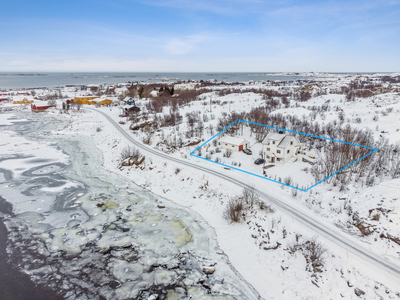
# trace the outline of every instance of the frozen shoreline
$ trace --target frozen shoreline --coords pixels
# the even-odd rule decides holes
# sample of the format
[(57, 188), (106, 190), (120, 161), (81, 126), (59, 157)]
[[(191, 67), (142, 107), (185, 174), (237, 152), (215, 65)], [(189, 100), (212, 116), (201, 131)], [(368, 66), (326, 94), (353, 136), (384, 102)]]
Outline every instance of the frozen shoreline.
[[(55, 288), (60, 287), (59, 279), (64, 281), (62, 289), (71, 300), (84, 292), (80, 289), (72, 291), (73, 286), (88, 289), (90, 298), (100, 295), (108, 299), (123, 299), (127, 297), (139, 297), (145, 299), (152, 294), (159, 294), (159, 299), (163, 299), (166, 294), (162, 290), (166, 290), (170, 298), (175, 293), (178, 298), (188, 293), (195, 297), (206, 297), (222, 299), (258, 299), (257, 293), (232, 271), (227, 259), (220, 250), (213, 230), (208, 227), (198, 214), (166, 200), (162, 200), (136, 187), (118, 175), (107, 172), (100, 165), (102, 155), (96, 151), (88, 138), (74, 135), (60, 139), (57, 135), (58, 129), (39, 134), (39, 140), (47, 139), (53, 134), (62, 149), (66, 149), (74, 163), (64, 171), (60, 169), (54, 171), (61, 174), (68, 170), (68, 177), (79, 186), (82, 179), (89, 188), (87, 192), (81, 189), (73, 190), (65, 180), (56, 190), (48, 190), (46, 184), (35, 187), (49, 195), (53, 194), (74, 193), (59, 205), (50, 197), (45, 198), (45, 202), (33, 208), (24, 201), (16, 201), (20, 184), (7, 186), (14, 192), (6, 192), (6, 199), (11, 200), (17, 207), (17, 215), (5, 218), (5, 222), (9, 228), (20, 228), (24, 240), (31, 240), (30, 251), (20, 245), (20, 235), (12, 231), (10, 237), (13, 247), (9, 248), (13, 255), (22, 257), (36, 263), (25, 263), (26, 272), (31, 275), (35, 282), (49, 285)], [(28, 166), (23, 160), (13, 167), (5, 160), (1, 166), (11, 171), (14, 180), (25, 177), (24, 173), (18, 174), (20, 168)], [(26, 151), (33, 148), (40, 149), (39, 145), (19, 137), (9, 138), (11, 149), (20, 144), (26, 146)], [(46, 161), (46, 166), (29, 168), (23, 171), (46, 176), (54, 172)], [(101, 287), (95, 288), (90, 281), (108, 269), (112, 272), (101, 280)], [(88, 261), (104, 268), (92, 271), (89, 279), (81, 270), (87, 268)], [(41, 266), (49, 254), (52, 262), (49, 267)], [(39, 163), (43, 153), (30, 156)], [(71, 266), (67, 266), (72, 256), (76, 262)], [(204, 273), (205, 266), (211, 270), (210, 276)], [(126, 260), (131, 251), (134, 261)], [(166, 205), (164, 209), (156, 208), (160, 203)], [(46, 207), (60, 207), (55, 211)], [(82, 283), (77, 283), (73, 278), (80, 279)], [(206, 285), (211, 293), (207, 296)], [(35, 251), (42, 255), (35, 257)], [(107, 277), (111, 283), (107, 285)]]

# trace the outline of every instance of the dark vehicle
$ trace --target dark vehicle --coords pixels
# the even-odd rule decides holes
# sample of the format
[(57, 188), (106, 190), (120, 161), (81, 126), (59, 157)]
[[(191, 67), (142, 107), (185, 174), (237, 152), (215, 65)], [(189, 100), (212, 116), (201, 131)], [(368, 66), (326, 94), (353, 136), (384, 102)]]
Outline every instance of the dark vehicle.
[(261, 164), (262, 164), (266, 161), (264, 159), (260, 158), (257, 159), (253, 162), (258, 165)]
[(253, 154), (252, 153), (252, 151), (251, 150), (246, 148), (246, 149), (241, 150), (246, 154), (249, 155)]

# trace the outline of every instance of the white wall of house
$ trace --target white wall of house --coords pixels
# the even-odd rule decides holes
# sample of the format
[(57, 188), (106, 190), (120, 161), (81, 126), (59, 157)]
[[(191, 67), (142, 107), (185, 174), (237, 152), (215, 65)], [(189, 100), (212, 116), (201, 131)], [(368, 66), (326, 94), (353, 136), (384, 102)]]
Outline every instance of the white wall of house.
[(238, 152), (239, 150), (239, 145), (234, 145), (229, 143), (221, 142), (221, 145), (222, 149)]
[(222, 139), (220, 142), (221, 148), (227, 150), (238, 152), (240, 148), (241, 145), (243, 149), (250, 148), (250, 142), (244, 139), (234, 138), (229, 137)]
[(297, 152), (301, 150), (301, 145), (294, 136), (290, 140), (286, 147), (278, 147), (283, 138), (280, 140), (269, 140), (269, 144), (263, 144), (263, 158), (268, 162), (281, 163), (285, 163), (289, 161), (293, 156), (297, 156)]

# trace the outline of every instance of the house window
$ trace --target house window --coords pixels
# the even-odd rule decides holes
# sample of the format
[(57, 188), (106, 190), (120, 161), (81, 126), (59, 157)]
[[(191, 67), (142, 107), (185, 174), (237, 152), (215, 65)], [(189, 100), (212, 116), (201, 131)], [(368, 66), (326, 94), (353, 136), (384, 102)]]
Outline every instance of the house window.
[(298, 151), (298, 154), (300, 154), (300, 151)]
[(267, 158), (269, 159), (270, 158), (267, 154)]
[(267, 151), (270, 151), (270, 148), (267, 148)]
[(277, 153), (281, 153), (281, 150), (277, 150)]
[(275, 144), (275, 141), (273, 141), (273, 144)]
[(277, 158), (277, 161), (280, 161), (280, 158)]
[(229, 145), (225, 143), (225, 146), (227, 146)]
[(287, 150), (287, 154), (289, 154), (290, 150)]
[(233, 147), (234, 147), (234, 145), (230, 145)]
[(290, 145), (293, 145), (293, 141), (292, 142), (291, 140)]

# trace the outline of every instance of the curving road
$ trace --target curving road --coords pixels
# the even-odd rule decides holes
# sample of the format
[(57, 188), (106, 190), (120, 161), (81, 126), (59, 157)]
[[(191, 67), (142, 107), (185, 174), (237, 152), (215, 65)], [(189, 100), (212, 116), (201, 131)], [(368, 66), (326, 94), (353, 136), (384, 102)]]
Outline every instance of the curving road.
[[(352, 237), (342, 232), (337, 228), (316, 216), (311, 217), (310, 214), (304, 215), (289, 203), (287, 203), (260, 190), (256, 189), (260, 196), (269, 201), (269, 202), (287, 213), (297, 221), (310, 228), (313, 232), (329, 240), (340, 247), (359, 258), (365, 263), (369, 263), (373, 268), (377, 268), (388, 275), (397, 282), (400, 283), (400, 264), (388, 260), (378, 255), (367, 249)], [(89, 108), (84, 108), (99, 113), (111, 123), (119, 133), (138, 148), (146, 152), (164, 159), (190, 167), (199, 170), (226, 180), (239, 186), (244, 188), (246, 187), (251, 188), (251, 186), (227, 175), (212, 169), (191, 162), (186, 160), (173, 157), (149, 147), (136, 140), (124, 130), (110, 117), (106, 114), (98, 110)]]

